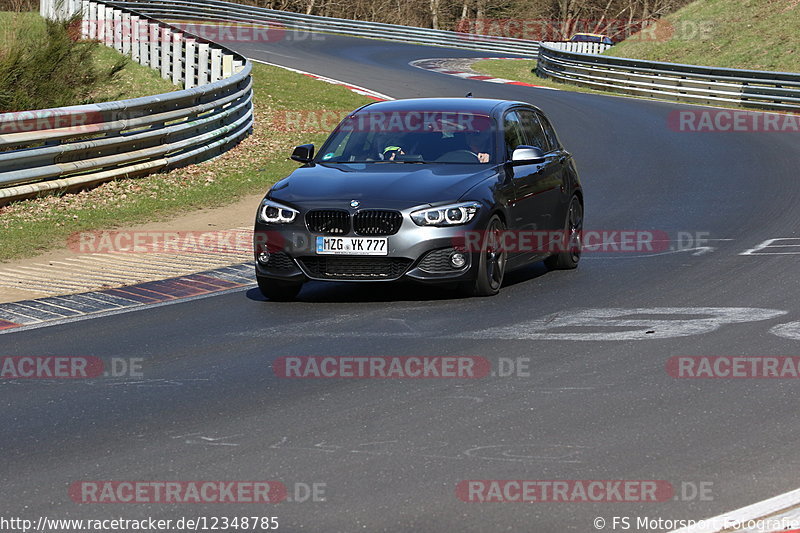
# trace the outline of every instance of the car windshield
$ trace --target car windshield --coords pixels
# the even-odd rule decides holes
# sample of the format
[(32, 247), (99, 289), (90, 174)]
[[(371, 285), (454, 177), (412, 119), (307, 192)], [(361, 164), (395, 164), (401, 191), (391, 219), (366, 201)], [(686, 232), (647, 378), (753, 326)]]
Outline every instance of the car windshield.
[(436, 163), (487, 164), (495, 161), (495, 143), (493, 122), (488, 115), (460, 112), (407, 111), (385, 112), (366, 109), (344, 119), (321, 148), (314, 161), (324, 163)]

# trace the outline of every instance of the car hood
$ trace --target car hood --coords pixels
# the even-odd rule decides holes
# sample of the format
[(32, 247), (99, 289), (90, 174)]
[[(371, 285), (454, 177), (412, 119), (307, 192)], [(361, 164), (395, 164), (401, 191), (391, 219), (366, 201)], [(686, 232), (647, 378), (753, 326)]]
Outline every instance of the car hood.
[(297, 205), (313, 205), (317, 207), (348, 207), (351, 200), (359, 200), (361, 208), (390, 207), (400, 209), (419, 205), (455, 201), (480, 182), (497, 174), (497, 166), (446, 164), (410, 164), (381, 163), (377, 164), (342, 164), (332, 165), (318, 164), (301, 167), (272, 187), (268, 196), (273, 199)]

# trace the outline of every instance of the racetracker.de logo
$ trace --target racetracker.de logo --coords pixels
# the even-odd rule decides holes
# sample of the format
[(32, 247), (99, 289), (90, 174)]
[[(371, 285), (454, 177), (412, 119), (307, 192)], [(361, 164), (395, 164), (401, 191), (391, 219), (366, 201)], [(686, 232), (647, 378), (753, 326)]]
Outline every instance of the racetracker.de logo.
[(79, 253), (153, 253), (198, 254), (215, 253), (219, 254), (238, 253), (252, 253), (254, 243), (268, 243), (277, 238), (277, 234), (266, 232), (260, 232), (254, 236), (252, 230), (246, 229), (219, 231), (101, 231), (77, 232), (70, 235), (68, 239), (68, 247), (73, 251)]
[(282, 482), (276, 481), (79, 481), (71, 484), (68, 490), (69, 496), (75, 503), (88, 504), (98, 503), (102, 504), (119, 503), (147, 504), (154, 503), (177, 504), (193, 503), (214, 504), (234, 504), (249, 503), (262, 504), (283, 502), (287, 497), (287, 488)]
[(283, 24), (277, 21), (269, 21), (259, 25), (233, 22), (226, 23), (178, 22), (170, 24), (173, 28), (144, 20), (128, 19), (118, 20), (100, 18), (96, 19), (83, 19), (82, 24), (85, 32), (95, 35), (100, 39), (137, 43), (170, 45), (175, 43), (178, 35), (182, 32), (188, 33), (187, 39), (198, 37), (202, 40), (222, 44), (255, 43), (277, 42), (284, 40), (320, 40), (324, 35), (306, 33), (298, 28), (288, 31)]
[(800, 357), (794, 356), (676, 356), (668, 359), (666, 366), (667, 373), (674, 378), (685, 379), (740, 379), (744, 378), (757, 379), (800, 379)]
[(396, 133), (419, 132), (442, 133), (446, 139), (450, 134), (461, 133), (482, 133), (492, 131), (493, 123), (490, 116), (461, 111), (443, 112), (417, 111), (405, 111), (385, 112), (368, 110), (348, 116), (341, 124), (339, 131), (347, 132)]
[(0, 358), (0, 379), (83, 379), (103, 376), (106, 371), (104, 361), (97, 357), (75, 356), (9, 356)]
[(77, 106), (76, 107), (14, 112), (0, 114), (0, 135), (46, 130), (59, 130), (67, 133), (86, 134), (98, 132), (103, 121), (102, 115), (97, 109)]
[(651, 502), (664, 502), (673, 499), (675, 491), (671, 483), (661, 480), (463, 480), (456, 485), (456, 494), (459, 499), (467, 503), (501, 502), (531, 503), (540, 502), (586, 503)]
[(477, 356), (283, 356), (277, 358), (272, 365), (273, 372), (280, 378), (298, 378), (321, 379), (346, 378), (405, 379), (439, 379), (443, 378), (464, 379), (482, 378), (491, 374), (491, 363), (485, 358)]
[(708, 132), (747, 132), (770, 133), (795, 133), (800, 132), (800, 115), (794, 114), (767, 113), (738, 110), (713, 109), (694, 109), (690, 110), (673, 110), (667, 117), (668, 126), (672, 131), (697, 133)]
[(481, 230), (468, 230), (453, 238), (453, 247), (469, 252), (479, 252), (488, 247), (494, 250), (510, 253), (546, 253), (550, 254), (577, 250), (580, 243), (582, 252), (599, 252), (612, 253), (617, 252), (656, 253), (670, 250), (671, 238), (667, 232), (654, 230), (590, 230), (574, 233), (562, 231), (518, 230), (489, 231)]
[(462, 39), (478, 41), (493, 37), (511, 38), (535, 41), (565, 41), (577, 33), (601, 34), (616, 42), (628, 39), (655, 42), (662, 42), (674, 39), (688, 40), (703, 35), (708, 31), (704, 24), (695, 23), (690, 26), (685, 24), (677, 27), (668, 21), (651, 19), (538, 19), (515, 18), (478, 18), (460, 20), (455, 31), (463, 33)]

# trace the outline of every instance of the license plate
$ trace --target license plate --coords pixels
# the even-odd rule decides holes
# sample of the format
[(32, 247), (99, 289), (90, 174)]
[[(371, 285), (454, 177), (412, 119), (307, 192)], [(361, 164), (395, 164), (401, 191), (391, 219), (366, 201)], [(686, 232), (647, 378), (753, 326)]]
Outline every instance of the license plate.
[(326, 237), (318, 236), (316, 239), (316, 254), (343, 255), (388, 255), (388, 238), (340, 237)]

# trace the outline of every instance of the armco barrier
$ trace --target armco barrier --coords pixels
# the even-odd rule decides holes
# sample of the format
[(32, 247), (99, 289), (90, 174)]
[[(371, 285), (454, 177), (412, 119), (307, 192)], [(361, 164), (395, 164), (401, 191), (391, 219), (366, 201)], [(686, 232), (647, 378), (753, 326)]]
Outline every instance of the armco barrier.
[(0, 199), (0, 203), (36, 195), (43, 192), (80, 188), (117, 178), (137, 176), (201, 161), (222, 154), (251, 132), (253, 123), (251, 65), (247, 59), (233, 51), (126, 8), (99, 1), (69, 1), (41, 0), (41, 14), (52, 19), (64, 19), (80, 10), (84, 15), (83, 36), (97, 39), (127, 54), (140, 63), (159, 70), (163, 77), (184, 85), (185, 90), (128, 100), (71, 107), (0, 114)]
[(390, 41), (442, 46), (533, 57), (537, 56), (539, 43), (535, 41), (432, 29), (326, 17), (281, 11), (216, 0), (137, 0), (129, 1), (117, 1), (114, 5), (124, 6), (160, 19), (202, 21), (231, 21), (270, 26), (284, 30), (317, 32), (380, 39)]
[(707, 104), (733, 104), (745, 107), (774, 110), (800, 111), (800, 74), (732, 69), (676, 64), (587, 54), (567, 51), (542, 43), (537, 64), (537, 75), (586, 87), (632, 95), (659, 99)]

